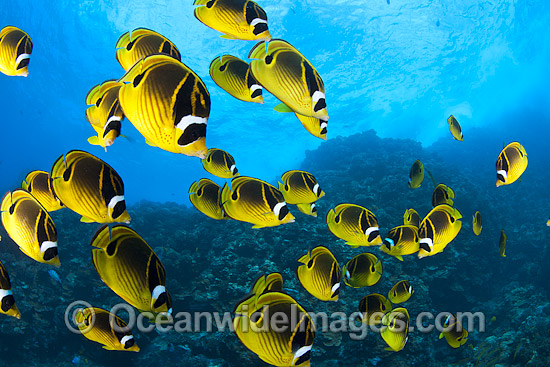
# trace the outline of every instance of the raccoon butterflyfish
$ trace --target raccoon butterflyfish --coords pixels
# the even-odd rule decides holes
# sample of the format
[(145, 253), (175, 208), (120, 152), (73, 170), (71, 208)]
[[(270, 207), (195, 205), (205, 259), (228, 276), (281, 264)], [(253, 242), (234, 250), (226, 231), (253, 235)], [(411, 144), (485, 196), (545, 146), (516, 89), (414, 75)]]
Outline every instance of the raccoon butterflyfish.
[(82, 216), (81, 221), (86, 222), (108, 223), (121, 222), (129, 223), (130, 217), (126, 210), (123, 181), (115, 170), (105, 162), (87, 152), (78, 150), (71, 150), (65, 156), (61, 155), (54, 163), (50, 172), (51, 186), (56, 197), (67, 207)]
[(6, 26), (0, 30), (0, 72), (9, 76), (28, 76), (28, 67), (33, 47), (32, 41), (31, 40), (27, 33), (16, 27), (12, 26)]
[(388, 346), (387, 350), (397, 352), (403, 349), (408, 339), (408, 334), (410, 321), (410, 317), (406, 308), (396, 308), (384, 315), (382, 321), (381, 336)]
[(473, 221), (472, 225), (473, 231), (476, 236), (480, 235), (480, 234), (482, 230), (482, 219), (481, 215), (479, 211), (476, 211), (476, 212), (473, 217)]
[(285, 201), (282, 193), (274, 187), (266, 182), (255, 178), (244, 176), (240, 176), (232, 179), (230, 186), (226, 183), (222, 189), (220, 196), (220, 201), (223, 211), (231, 218), (240, 221), (247, 222), (253, 224), (253, 228), (269, 227), (294, 222), (294, 217), (290, 212)]
[(309, 133), (316, 137), (326, 140), (328, 122), (323, 120), (319, 118), (301, 115), (302, 114), (294, 113), (298, 119)]
[(460, 124), (459, 123), (456, 118), (452, 115), (451, 114), (447, 120), (449, 127), (449, 129), (454, 139), (459, 141), (463, 141), (463, 135)]
[(327, 247), (319, 246), (297, 260), (304, 265), (300, 265), (297, 270), (298, 278), (304, 288), (313, 296), (323, 301), (337, 301), (340, 289), (341, 275), (341, 271), (339, 265), (334, 256)]
[(195, 0), (193, 5), (197, 6), (194, 11), (194, 15), (200, 22), (209, 27), (224, 34), (221, 38), (245, 40), (253, 40), (257, 41), (262, 40), (271, 41), (271, 36), (268, 29), (267, 16), (265, 12), (259, 5), (252, 1), (248, 0)]
[(340, 204), (328, 212), (326, 218), (327, 225), (330, 231), (337, 237), (346, 241), (347, 244), (353, 247), (362, 246), (370, 246), (379, 245), (382, 241), (380, 237), (378, 223), (374, 214), (366, 208), (352, 204)]
[(260, 42), (252, 48), (249, 54), (250, 61), (250, 68), (254, 76), (263, 87), (284, 103), (275, 108), (280, 112), (294, 112), (305, 116), (318, 118), (325, 122), (329, 119), (325, 97), (325, 89), (324, 84), (318, 72), (306, 58), (295, 48), (286, 41), (279, 39), (275, 39), (267, 43)]
[(222, 55), (214, 59), (210, 65), (210, 75), (214, 82), (221, 88), (234, 97), (242, 101), (264, 104), (264, 100), (262, 94), (263, 89), (251, 73), (248, 63), (232, 55)]
[(118, 94), (119, 90), (123, 84), (114, 80), (108, 80), (91, 88), (86, 97), (86, 104), (89, 106), (85, 112), (88, 121), (97, 134), (97, 136), (92, 136), (87, 139), (89, 144), (102, 146), (107, 152), (107, 147), (112, 145), (115, 140), (121, 134), (121, 121), (125, 118), (118, 100)]
[(457, 318), (453, 315), (449, 314), (445, 320), (443, 326), (444, 328), (442, 332), (440, 333), (439, 338), (440, 339), (444, 337), (449, 345), (453, 348), (458, 348), (466, 343), (468, 338), (468, 332), (461, 324)]
[(462, 216), (458, 210), (445, 204), (437, 206), (430, 211), (422, 221), (419, 228), (419, 248), (418, 258), (435, 255), (443, 250), (456, 236), (461, 229), (462, 223), (460, 220)]
[(285, 201), (289, 204), (305, 204), (314, 202), (325, 195), (324, 191), (320, 187), (315, 177), (311, 174), (307, 172), (298, 170), (292, 170), (284, 173), (282, 177), (283, 183), (278, 182), (279, 189), (283, 194)]
[(512, 142), (505, 147), (500, 153), (496, 162), (497, 178), (496, 185), (497, 187), (510, 184), (518, 180), (525, 170), (528, 164), (527, 154), (524, 147), (519, 142)]
[(96, 307), (91, 308), (79, 309), (74, 313), (74, 322), (78, 327), (83, 336), (92, 341), (102, 344), (104, 349), (109, 350), (139, 352), (139, 348), (136, 343), (130, 329), (125, 321), (106, 310)]
[(49, 173), (44, 171), (36, 170), (28, 173), (23, 181), (21, 185), (22, 188), (30, 193), (44, 208), (48, 212), (57, 211), (65, 206), (54, 196), (49, 177)]
[(194, 207), (201, 212), (211, 218), (219, 220), (228, 218), (223, 211), (219, 201), (219, 196), (220, 186), (209, 179), (203, 178), (197, 182), (193, 182), (189, 190), (189, 198)]
[(310, 354), (315, 335), (313, 322), (305, 309), (290, 296), (278, 291), (270, 291), (266, 293), (259, 293), (259, 297), (249, 298), (236, 305), (233, 328), (240, 341), (250, 350), (266, 363), (276, 366), (310, 366)]
[(57, 233), (55, 225), (52, 219), (44, 207), (28, 192), (22, 189), (17, 189), (11, 192), (7, 192), (2, 199), (1, 208), (1, 220), (4, 227), (9, 236), (18, 246), (23, 253), (36, 261), (56, 266), (60, 266), (60, 262), (58, 256), (57, 237)]
[(116, 44), (116, 58), (124, 70), (127, 71), (139, 60), (151, 55), (160, 54), (164, 54), (170, 56), (181, 62), (181, 56), (179, 51), (175, 45), (168, 39), (162, 35), (152, 30), (144, 28), (138, 28), (130, 32), (126, 32), (119, 37)]
[(438, 184), (434, 189), (432, 196), (432, 206), (435, 207), (441, 204), (446, 204), (453, 207), (454, 202), (455, 194), (453, 190), (449, 187), (444, 184)]
[(223, 178), (230, 178), (238, 176), (238, 170), (235, 165), (235, 160), (230, 154), (223, 150), (214, 148), (208, 148), (206, 158), (201, 159), (202, 167), (208, 172), (218, 177)]
[(506, 257), (505, 250), (506, 252), (506, 249), (507, 235), (506, 235), (504, 230), (501, 230), (501, 232), (499, 242), (499, 252), (501, 257)]
[(380, 247), (380, 250), (390, 255), (395, 257), (401, 261), (403, 261), (402, 256), (417, 253), (419, 250), (419, 242), (418, 227), (411, 225), (403, 225), (392, 228), (384, 240)]
[(381, 323), (383, 317), (387, 312), (391, 311), (392, 307), (391, 303), (381, 294), (374, 293), (366, 296), (361, 299), (359, 303), (359, 312), (361, 313), (360, 317), (361, 321), (367, 325), (377, 325)]
[(363, 253), (356, 256), (350, 260), (343, 266), (342, 271), (344, 278), (344, 282), (349, 286), (355, 288), (359, 288), (367, 286), (371, 286), (377, 283), (381, 277), (382, 273), (382, 263), (376, 256), (370, 253)]
[(314, 203), (304, 203), (300, 204), (296, 204), (299, 211), (307, 215), (314, 216), (312, 217), (317, 217), (317, 211), (316, 204)]
[(411, 167), (409, 176), (409, 180), (408, 184), (410, 188), (415, 189), (420, 187), (424, 179), (424, 167), (422, 163), (418, 160), (416, 160)]
[(267, 275), (262, 275), (258, 277), (248, 295), (243, 298), (234, 308), (233, 312), (237, 314), (243, 314), (248, 311), (252, 311), (250, 307), (254, 307), (256, 303), (258, 298), (262, 295), (269, 292), (283, 292), (283, 281), (281, 273), (271, 273)]
[(404, 216), (404, 225), (410, 225), (414, 226), (418, 228), (421, 222), (420, 217), (418, 213), (415, 209), (410, 208), (405, 211)]
[(388, 299), (394, 304), (402, 303), (408, 300), (414, 292), (413, 288), (407, 280), (401, 280), (392, 287), (388, 294)]
[(147, 144), (158, 147), (166, 151), (205, 158), (207, 150), (205, 142), (207, 121), (210, 111), (210, 96), (203, 81), (188, 67), (179, 61), (167, 55), (153, 55), (139, 61), (120, 79), (124, 84), (119, 91), (119, 102), (126, 117), (146, 139)]
[(170, 315), (172, 311), (171, 297), (165, 287), (165, 270), (158, 257), (148, 244), (134, 231), (125, 225), (117, 224), (111, 229), (106, 225), (98, 230), (91, 241), (91, 245), (95, 247), (91, 254), (93, 264), (102, 281), (113, 291), (131, 305), (142, 311), (149, 311)]
[(3, 264), (0, 261), (0, 313), (1, 313), (20, 319), (21, 316), (14, 299), (13, 293), (11, 289), (11, 284), (9, 276)]

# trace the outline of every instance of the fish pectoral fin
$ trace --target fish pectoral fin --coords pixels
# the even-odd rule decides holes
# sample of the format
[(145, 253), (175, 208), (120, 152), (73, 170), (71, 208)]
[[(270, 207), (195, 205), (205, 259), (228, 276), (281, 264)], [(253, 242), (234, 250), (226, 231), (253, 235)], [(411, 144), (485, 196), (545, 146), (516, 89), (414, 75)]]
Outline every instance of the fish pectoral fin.
[(229, 35), (223, 34), (225, 35), (221, 35), (220, 38), (227, 39), (235, 40), (238, 39), (234, 37)]
[(157, 145), (153, 143), (146, 139), (145, 141), (147, 145), (151, 146), (156, 147)]
[(346, 244), (350, 246), (352, 248), (357, 248), (360, 246), (358, 245), (350, 242), (346, 242)]
[(108, 350), (116, 350), (116, 349), (110, 346), (107, 346), (105, 345), (101, 348)]
[(95, 221), (91, 219), (84, 216), (82, 216), (80, 220), (81, 222), (86, 223), (94, 223)]
[(395, 351), (391, 348), (389, 347), (385, 347), (387, 348), (384, 348), (384, 350), (393, 352)]
[(256, 224), (251, 227), (254, 229), (263, 228), (267, 226), (259, 224), (258, 224)]
[(439, 336), (439, 339), (442, 339), (444, 336), (443, 332), (441, 332)]
[(92, 136), (87, 139), (87, 140), (89, 144), (94, 145), (100, 145), (100, 144), (98, 136)]
[(284, 103), (280, 103), (274, 107), (274, 110), (281, 113), (285, 113), (294, 112), (289, 106)]
[(399, 261), (403, 261), (403, 257), (401, 255), (397, 255), (395, 256)]

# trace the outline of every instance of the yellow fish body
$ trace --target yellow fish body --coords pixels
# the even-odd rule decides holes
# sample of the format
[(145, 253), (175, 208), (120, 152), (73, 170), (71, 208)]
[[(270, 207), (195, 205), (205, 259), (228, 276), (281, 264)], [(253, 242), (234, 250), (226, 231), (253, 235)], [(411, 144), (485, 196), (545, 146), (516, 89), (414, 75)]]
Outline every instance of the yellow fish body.
[(359, 288), (367, 286), (371, 286), (377, 283), (381, 277), (382, 273), (382, 263), (375, 255), (368, 253), (363, 253), (356, 256), (346, 263), (342, 269), (342, 273), (344, 274), (344, 282), (349, 286), (355, 288)]
[(51, 183), (48, 172), (36, 170), (27, 174), (21, 185), (22, 188), (30, 193), (44, 208), (48, 213), (57, 210), (62, 209), (64, 206), (55, 196), (52, 190)]
[[(263, 289), (260, 288), (255, 295), (246, 299), (235, 307), (235, 315), (233, 328), (240, 341), (251, 351), (268, 364), (276, 366), (310, 366), (310, 353), (315, 335), (313, 322), (304, 308), (288, 295), (279, 291)], [(276, 316), (279, 321), (284, 318), (284, 323), (273, 324)]]
[(307, 215), (314, 216), (312, 217), (317, 217), (317, 211), (316, 204), (314, 203), (304, 203), (300, 204), (296, 204), (299, 211)]
[(381, 323), (383, 316), (387, 313), (392, 310), (391, 303), (381, 294), (374, 293), (366, 296), (361, 299), (359, 305), (359, 309), (361, 321), (367, 325), (377, 325)]
[(455, 194), (453, 190), (449, 187), (443, 184), (438, 184), (434, 189), (432, 196), (432, 206), (435, 207), (442, 204), (446, 204), (452, 207), (454, 203)]
[(119, 91), (119, 101), (125, 116), (145, 138), (148, 144), (170, 152), (205, 158), (207, 149), (205, 142), (207, 121), (210, 111), (210, 96), (203, 81), (189, 68), (178, 60), (166, 55), (153, 55), (139, 61), (120, 79), (124, 84)]
[(208, 179), (203, 178), (198, 181), (200, 182), (193, 182), (189, 190), (190, 196), (190, 200), (194, 207), (201, 212), (211, 218), (219, 220), (228, 218), (224, 213), (219, 201), (219, 196), (220, 186)]
[(454, 139), (459, 141), (463, 141), (463, 135), (460, 124), (459, 123), (456, 118), (452, 115), (451, 114), (447, 120), (449, 127), (449, 129)]
[(294, 222), (294, 217), (290, 212), (285, 201), (282, 193), (274, 187), (266, 182), (258, 179), (245, 176), (240, 176), (232, 179), (231, 183), (231, 187), (226, 183), (222, 189), (220, 196), (220, 202), (225, 213), (231, 218), (237, 220), (254, 224), (253, 228), (269, 227)]
[(326, 247), (320, 246), (315, 248), (309, 253), (301, 257), (297, 260), (303, 264), (298, 267), (297, 272), (298, 278), (303, 287), (313, 296), (323, 301), (337, 301), (340, 289), (341, 271), (337, 261), (332, 253)]
[(422, 163), (418, 160), (416, 160), (411, 167), (409, 176), (409, 180), (408, 184), (410, 188), (415, 189), (420, 187), (424, 179), (424, 167)]
[(107, 224), (97, 231), (90, 244), (97, 248), (92, 250), (92, 262), (101, 279), (109, 288), (131, 305), (142, 311), (148, 311), (170, 315), (172, 311), (171, 298), (165, 287), (166, 276), (164, 268), (158, 257), (151, 248), (137, 233), (127, 226), (118, 224), (112, 227), (110, 233)]
[(397, 352), (403, 349), (408, 339), (408, 335), (410, 320), (409, 312), (404, 308), (396, 308), (383, 316), (382, 323), (381, 336), (388, 346), (387, 350)]
[(6, 26), (0, 30), (0, 72), (9, 76), (28, 76), (28, 67), (33, 47), (32, 42), (28, 34), (20, 29), (13, 26)]
[(402, 303), (408, 300), (414, 292), (413, 288), (408, 281), (402, 280), (395, 284), (389, 292), (388, 295), (388, 299), (394, 304)]
[(235, 165), (235, 161), (233, 157), (228, 153), (220, 149), (212, 148), (208, 148), (206, 158), (201, 159), (202, 167), (208, 172), (218, 177), (223, 178), (230, 178), (234, 177), (238, 175), (238, 170)]
[(263, 89), (251, 73), (248, 63), (234, 56), (228, 55), (224, 55), (214, 59), (210, 65), (210, 75), (214, 82), (232, 96), (242, 101), (264, 104), (264, 101), (262, 93)]
[(478, 211), (474, 214), (473, 218), (473, 222), (472, 225), (473, 231), (476, 236), (479, 236), (482, 230), (482, 219), (481, 215), (479, 211)]
[(505, 230), (501, 230), (501, 232), (499, 242), (499, 252), (501, 257), (506, 257), (505, 250), (506, 252), (506, 248), (507, 236), (504, 231)]
[(250, 68), (254, 76), (263, 87), (284, 103), (285, 107), (275, 109), (287, 112), (294, 112), (301, 115), (317, 118), (325, 121), (329, 119), (325, 97), (325, 89), (324, 84), (318, 72), (306, 58), (296, 49), (286, 41), (278, 39), (274, 39), (267, 44), (260, 42), (250, 51), (249, 58), (253, 59), (250, 63)]
[(388, 254), (397, 258), (401, 261), (403, 260), (402, 256), (413, 254), (419, 252), (419, 242), (418, 227), (411, 225), (403, 225), (392, 228), (384, 240), (380, 247), (380, 250)]
[(102, 160), (84, 151), (73, 150), (61, 156), (55, 161), (50, 173), (53, 191), (58, 199), (70, 209), (83, 216), (81, 221), (103, 223), (124, 222), (129, 223), (130, 217), (126, 210), (123, 181), (115, 170)]
[(140, 350), (135, 341), (130, 329), (122, 319), (106, 310), (96, 307), (91, 308), (79, 309), (74, 313), (74, 322), (78, 327), (83, 336), (92, 341), (102, 344), (104, 349), (108, 350), (127, 351), (139, 352)]
[(432, 256), (443, 251), (447, 244), (453, 240), (461, 229), (462, 223), (460, 220), (462, 216), (458, 210), (445, 204), (437, 206), (430, 211), (422, 221), (419, 228), (419, 248), (418, 258), (422, 258), (428, 256)]
[(404, 225), (410, 225), (414, 226), (418, 228), (421, 222), (420, 217), (418, 213), (415, 209), (410, 208), (405, 211), (404, 216)]
[(321, 139), (326, 140), (328, 122), (319, 118), (301, 115), (302, 114), (295, 113), (296, 116), (306, 130), (312, 135)]
[(250, 0), (195, 0), (193, 5), (197, 6), (194, 12), (195, 17), (202, 23), (211, 28), (224, 34), (223, 38), (260, 41), (261, 40), (271, 41), (271, 36), (268, 29), (267, 16), (264, 10), (257, 4)]
[(444, 330), (440, 333), (439, 338), (440, 339), (444, 337), (449, 345), (453, 348), (458, 348), (466, 343), (468, 338), (468, 331), (465, 329), (454, 315), (448, 315), (444, 323)]
[(138, 28), (130, 32), (126, 32), (119, 37), (116, 44), (116, 58), (124, 70), (128, 71), (137, 61), (151, 55), (160, 54), (164, 54), (170, 56), (181, 62), (181, 56), (179, 51), (175, 45), (170, 40), (158, 33), (149, 29), (143, 28)]
[(305, 204), (314, 202), (325, 195), (324, 191), (320, 187), (315, 177), (311, 174), (307, 172), (298, 170), (292, 170), (284, 173), (282, 177), (283, 184), (279, 182), (279, 191), (282, 192), (286, 202), (290, 204)]
[(353, 247), (362, 246), (371, 246), (378, 245), (383, 242), (380, 237), (378, 223), (374, 214), (367, 209), (357, 205), (351, 204), (340, 204), (328, 212), (326, 219), (329, 230), (337, 237), (346, 241), (347, 244)]
[(118, 100), (118, 93), (123, 83), (112, 80), (108, 80), (93, 87), (88, 93), (86, 97), (86, 104), (89, 106), (85, 112), (87, 120), (98, 135), (88, 138), (88, 142), (93, 145), (98, 145), (102, 147), (107, 151), (107, 147), (112, 145), (116, 138), (120, 136), (121, 128), (121, 122), (124, 118), (123, 112)]
[(17, 307), (11, 288), (11, 284), (9, 276), (3, 264), (0, 261), (0, 313), (4, 314), (20, 319), (21, 315)]
[(505, 147), (498, 156), (496, 164), (497, 176), (496, 186), (508, 185), (518, 180), (525, 170), (528, 164), (527, 154), (524, 147), (519, 142), (512, 142)]
[(58, 255), (57, 238), (57, 233), (55, 225), (52, 219), (48, 213), (40, 203), (29, 193), (22, 189), (17, 189), (11, 192), (7, 192), (4, 196), (1, 203), (1, 220), (4, 227), (9, 236), (18, 246), (23, 253), (36, 261), (56, 266), (60, 266)]

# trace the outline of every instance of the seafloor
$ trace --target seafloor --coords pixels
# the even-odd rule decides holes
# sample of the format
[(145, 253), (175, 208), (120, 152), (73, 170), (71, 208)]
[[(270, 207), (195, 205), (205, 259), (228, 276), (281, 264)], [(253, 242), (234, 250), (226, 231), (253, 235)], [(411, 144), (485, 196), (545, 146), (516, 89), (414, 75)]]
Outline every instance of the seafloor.
[[(307, 217), (291, 207), (297, 222), (273, 228), (252, 229), (250, 224), (233, 221), (214, 221), (192, 208), (170, 203), (161, 204), (149, 201), (130, 207), (131, 225), (159, 255), (166, 269), (168, 290), (172, 293), (174, 313), (182, 311), (227, 312), (247, 293), (252, 282), (262, 273), (282, 272), (286, 290), (309, 311), (354, 312), (362, 296), (375, 292), (385, 294), (399, 280), (408, 278), (416, 293), (403, 305), (409, 310), (413, 325), (419, 312), (483, 312), (487, 319), (485, 332), (472, 331), (465, 346), (453, 350), (437, 332), (426, 333), (412, 332), (404, 349), (396, 353), (384, 350), (386, 344), (372, 331), (362, 341), (351, 340), (347, 333), (318, 331), (312, 351), (312, 366), (450, 366), (550, 366), (550, 281), (547, 217), (549, 213), (547, 203), (540, 195), (548, 190), (548, 173), (529, 167), (522, 181), (506, 187), (495, 188), (494, 162), (500, 150), (479, 156), (470, 152), (468, 158), (457, 159), (451, 150), (440, 149), (442, 144), (424, 150), (419, 143), (407, 140), (379, 139), (372, 130), (347, 138), (330, 139), (317, 150), (308, 152), (301, 168), (314, 174), (327, 195), (318, 201), (319, 218)], [(9, 271), (16, 301), (22, 313), (21, 321), (3, 315), (0, 327), (0, 366), (46, 366), (75, 365), (98, 366), (256, 366), (265, 365), (229, 331), (183, 333), (133, 332), (141, 349), (139, 353), (109, 352), (81, 336), (69, 332), (64, 323), (65, 308), (74, 300), (83, 300), (107, 309), (123, 301), (102, 283), (90, 262), (90, 240), (100, 225), (79, 223), (79, 216), (68, 210), (51, 213), (58, 229), (61, 266), (57, 271), (61, 279), (60, 284), (48, 275), (49, 266), (32, 261), (20, 252), (2, 228), (1, 260)], [(442, 254), (420, 260), (411, 255), (402, 262), (373, 248), (367, 248), (383, 260), (383, 274), (379, 283), (370, 288), (354, 289), (343, 285), (339, 301), (331, 303), (317, 301), (303, 289), (295, 275), (299, 257), (318, 245), (328, 246), (342, 265), (364, 249), (351, 249), (327, 230), (324, 216), (331, 207), (344, 202), (359, 204), (371, 209), (377, 216), (382, 234), (402, 222), (404, 210), (413, 206), (423, 217), (431, 208), (431, 194), (434, 186), (428, 174), (420, 189), (412, 190), (407, 187), (409, 167), (419, 158), (436, 180), (452, 187), (456, 194), (455, 205), (463, 215), (463, 226), (457, 237)], [(472, 232), (471, 217), (477, 209), (483, 214), (483, 231), (478, 238)], [(501, 228), (508, 234), (507, 258), (500, 258), (498, 244)], [(187, 195), (189, 183), (181, 183), (181, 195)], [(283, 173), (273, 174), (274, 180)]]

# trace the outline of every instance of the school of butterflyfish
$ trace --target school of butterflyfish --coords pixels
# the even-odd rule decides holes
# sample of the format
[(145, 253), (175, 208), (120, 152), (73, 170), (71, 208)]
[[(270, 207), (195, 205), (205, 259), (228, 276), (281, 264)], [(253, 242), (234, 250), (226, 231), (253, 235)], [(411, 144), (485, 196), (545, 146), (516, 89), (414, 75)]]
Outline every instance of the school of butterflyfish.
[[(256, 178), (240, 175), (233, 156), (224, 150), (206, 147), (207, 122), (211, 108), (210, 95), (201, 77), (182, 61), (180, 51), (168, 38), (150, 29), (139, 28), (119, 36), (114, 56), (124, 70), (118, 77), (101, 82), (91, 88), (85, 98), (85, 116), (95, 132), (87, 142), (108, 149), (121, 134), (122, 122), (129, 121), (143, 136), (147, 144), (170, 152), (199, 157), (205, 171), (217, 177), (229, 180), (222, 187), (206, 177), (192, 183), (189, 189), (189, 200), (198, 211), (215, 220), (234, 220), (249, 223), (255, 228), (278, 226), (296, 221), (289, 207), (294, 205), (304, 214), (317, 217), (316, 201), (326, 195), (312, 173), (299, 170), (285, 172), (277, 186)], [(24, 254), (38, 262), (60, 267), (58, 253), (57, 228), (49, 213), (66, 208), (80, 214), (82, 222), (103, 224), (91, 241), (91, 261), (101, 280), (117, 295), (140, 311), (170, 319), (172, 312), (171, 296), (166, 287), (165, 269), (159, 258), (143, 238), (128, 226), (131, 219), (126, 209), (123, 180), (108, 163), (83, 150), (72, 150), (56, 159), (49, 171), (36, 170), (27, 174), (20, 187), (5, 193), (1, 203), (1, 221), (8, 235)], [(212, 60), (208, 71), (215, 84), (240, 101), (264, 104), (264, 89), (282, 102), (274, 108), (277, 112), (293, 112), (309, 133), (326, 140), (328, 116), (324, 83), (319, 73), (307, 58), (286, 40), (273, 38), (269, 32), (266, 12), (251, 0), (195, 0), (195, 17), (206, 26), (223, 33), (222, 38), (257, 41), (248, 55), (250, 63), (232, 55), (221, 55)], [(328, 231), (351, 247), (369, 250), (377, 246), (381, 253), (363, 252), (350, 259), (342, 268), (327, 246), (317, 246), (297, 259), (296, 277), (307, 293), (321, 301), (338, 302), (342, 283), (353, 288), (371, 287), (383, 276), (383, 257), (389, 255), (401, 261), (411, 254), (420, 259), (441, 253), (460, 233), (463, 215), (454, 205), (455, 192), (444, 183), (437, 184), (428, 170), (434, 183), (431, 211), (422, 218), (414, 208), (405, 209), (402, 223), (382, 236), (376, 215), (369, 209), (353, 203), (342, 203), (330, 209), (325, 217)], [(234, 308), (234, 332), (242, 343), (262, 360), (275, 366), (309, 366), (316, 328), (307, 311), (284, 290), (281, 273), (272, 273), (258, 277), (249, 294)], [(409, 280), (401, 280), (385, 295), (369, 293), (359, 301), (359, 322), (368, 325), (381, 325), (380, 335), (390, 351), (401, 351), (407, 344), (410, 318), (407, 308), (394, 306), (408, 301), (414, 292)], [(109, 350), (140, 351), (131, 332), (122, 319), (101, 308), (77, 309), (73, 321), (84, 336)], [(27, 76), (33, 44), (28, 34), (12, 25), (0, 30), (0, 73), (11, 76)], [(497, 186), (508, 185), (518, 180), (527, 167), (527, 153), (519, 142), (511, 142), (501, 151), (496, 162)], [(0, 262), (0, 312), (21, 319), (6, 267)], [(468, 333), (453, 314), (449, 314), (439, 338), (445, 338), (451, 347), (457, 348), (467, 342)], [(290, 314), (297, 311), (300, 316), (282, 331), (269, 329), (270, 318), (277, 313)], [(412, 190), (420, 187), (424, 179), (424, 165), (417, 159), (410, 168), (408, 185)], [(457, 119), (452, 115), (447, 120), (453, 139), (463, 141), (462, 129)], [(481, 213), (475, 212), (472, 227), (476, 237), (482, 233)], [(499, 255), (504, 257), (507, 237), (502, 229), (499, 244)]]

